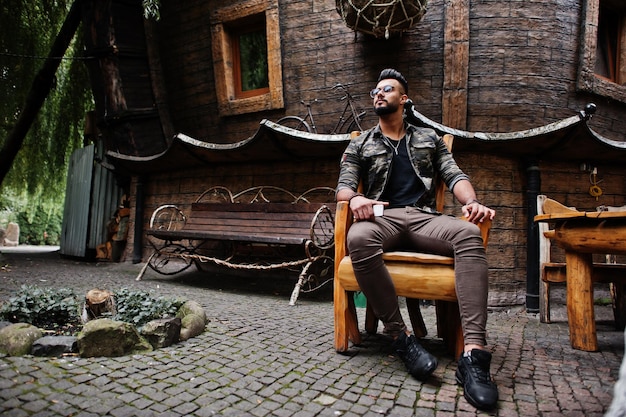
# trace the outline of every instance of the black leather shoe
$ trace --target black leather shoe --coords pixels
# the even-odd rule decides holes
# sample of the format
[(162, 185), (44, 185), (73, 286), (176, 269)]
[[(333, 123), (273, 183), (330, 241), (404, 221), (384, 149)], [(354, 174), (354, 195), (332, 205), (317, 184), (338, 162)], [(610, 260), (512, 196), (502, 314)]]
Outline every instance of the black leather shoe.
[(469, 356), (461, 355), (456, 372), (456, 382), (464, 387), (464, 395), (468, 402), (475, 407), (482, 410), (491, 410), (497, 405), (498, 397), (498, 390), (490, 375), (490, 365), (492, 354), (486, 351), (479, 349), (472, 349)]
[(436, 358), (420, 345), (414, 335), (408, 336), (404, 332), (393, 342), (393, 347), (400, 358), (401, 358), (410, 374), (421, 381), (425, 381), (434, 371), (437, 367), (438, 363)]

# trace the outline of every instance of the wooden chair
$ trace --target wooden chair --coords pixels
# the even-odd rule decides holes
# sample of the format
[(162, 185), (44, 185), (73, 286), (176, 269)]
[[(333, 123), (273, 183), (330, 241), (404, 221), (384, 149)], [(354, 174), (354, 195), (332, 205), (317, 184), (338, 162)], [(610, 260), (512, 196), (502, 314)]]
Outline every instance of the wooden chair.
[[(396, 289), (397, 295), (405, 297), (413, 330), (417, 337), (423, 337), (428, 333), (419, 308), (419, 299), (436, 300), (437, 326), (438, 336), (442, 338), (455, 357), (459, 356), (464, 347), (459, 310), (455, 287), (454, 266), (454, 258), (415, 252), (385, 252), (383, 258), (390, 273)], [(361, 339), (353, 296), (353, 292), (361, 290), (353, 273), (351, 261), (347, 252), (346, 241), (347, 232), (353, 221), (348, 202), (338, 202), (336, 211), (335, 226), (334, 318), (335, 322), (335, 349), (339, 352), (345, 352), (349, 346), (349, 341), (356, 345), (361, 344)], [(377, 333), (377, 320), (369, 306), (367, 306), (365, 328), (368, 333)], [(443, 212), (445, 185), (440, 182), (436, 187), (436, 201), (438, 210)], [(491, 224), (490, 220), (480, 224), (483, 240), (486, 247)], [(445, 135), (443, 139), (451, 151), (453, 139), (452, 135)]]
[[(538, 222), (539, 244), (540, 292), (540, 322), (545, 323), (551, 323), (550, 308), (550, 285), (556, 283), (566, 283), (566, 262), (552, 262), (550, 237), (554, 234), (554, 230), (550, 230), (547, 222)], [(612, 258), (609, 254), (606, 262), (593, 262), (593, 283), (609, 283), (613, 306), (615, 325), (618, 330), (623, 330), (626, 323), (626, 304), (624, 299), (626, 280), (626, 264), (608, 262)], [(571, 212), (577, 212), (575, 208), (566, 206), (543, 195), (539, 195), (537, 199), (537, 214), (545, 214)]]

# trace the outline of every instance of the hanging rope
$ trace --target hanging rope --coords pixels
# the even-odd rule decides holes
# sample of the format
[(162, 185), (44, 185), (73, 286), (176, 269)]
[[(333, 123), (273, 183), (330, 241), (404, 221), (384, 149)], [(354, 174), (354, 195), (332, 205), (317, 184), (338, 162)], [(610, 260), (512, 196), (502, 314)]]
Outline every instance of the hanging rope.
[(327, 258), (329, 257), (324, 255), (314, 256), (309, 258), (293, 261), (262, 265), (260, 264), (243, 264), (233, 263), (217, 258), (197, 254), (181, 253), (164, 253), (160, 256), (166, 257), (192, 260), (196, 260), (203, 263), (211, 262), (215, 264), (233, 269), (252, 270), (266, 270), (279, 269), (302, 265), (311, 262), (311, 263), (323, 258)]
[(422, 18), (426, 11), (427, 0), (336, 0), (336, 7), (338, 12), (348, 27), (354, 30), (373, 35), (377, 37), (385, 37), (387, 40), (393, 34), (399, 34), (417, 24)]

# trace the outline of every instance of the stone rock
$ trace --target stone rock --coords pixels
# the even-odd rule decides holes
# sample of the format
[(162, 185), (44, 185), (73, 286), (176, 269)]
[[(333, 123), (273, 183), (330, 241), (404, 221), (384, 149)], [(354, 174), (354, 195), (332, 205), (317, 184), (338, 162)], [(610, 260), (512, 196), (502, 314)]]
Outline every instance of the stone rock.
[(77, 340), (79, 352), (81, 357), (114, 357), (143, 352), (152, 351), (153, 349), (151, 345), (146, 339), (141, 336), (137, 330), (132, 324), (108, 319), (96, 319), (85, 324), (82, 330), (78, 335)]
[(9, 222), (7, 226), (6, 233), (4, 239), (4, 246), (10, 247), (19, 245), (19, 241), (20, 229), (18, 224), (13, 222)]
[(15, 323), (0, 329), (0, 352), (13, 356), (21, 356), (29, 354), (35, 340), (40, 339), (43, 335), (43, 331), (35, 326), (25, 323)]
[(154, 349), (166, 347), (178, 342), (181, 330), (181, 318), (177, 317), (165, 318), (151, 321), (144, 325), (140, 332), (143, 337), (145, 337)]
[(45, 336), (33, 342), (31, 354), (35, 356), (45, 356), (56, 357), (61, 356), (66, 353), (75, 353), (78, 351), (77, 344), (77, 338), (73, 336)]
[(7, 321), (0, 321), (0, 329), (1, 329), (8, 326), (12, 324), (11, 322)]
[(200, 316), (192, 313), (193, 314), (188, 314), (183, 317), (181, 323), (180, 340), (183, 341), (187, 340), (200, 334), (203, 332), (206, 325), (205, 317)]
[(194, 314), (202, 318), (204, 322), (204, 324), (209, 323), (205, 312), (201, 305), (197, 302), (188, 300), (181, 306), (176, 316), (181, 318), (181, 319), (190, 314)]
[(182, 305), (177, 313), (177, 317), (181, 317), (181, 323), (180, 340), (185, 341), (202, 333), (206, 325), (209, 321), (204, 310), (200, 304), (194, 301), (188, 300)]

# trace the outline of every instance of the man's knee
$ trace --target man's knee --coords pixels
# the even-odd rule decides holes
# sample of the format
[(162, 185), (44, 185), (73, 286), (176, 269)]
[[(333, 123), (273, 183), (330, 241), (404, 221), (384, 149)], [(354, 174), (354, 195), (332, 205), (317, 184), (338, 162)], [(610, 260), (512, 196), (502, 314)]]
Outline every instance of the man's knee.
[(375, 235), (374, 231), (364, 223), (368, 222), (363, 222), (361, 223), (356, 223), (349, 229), (346, 240), (348, 248), (351, 251), (373, 245), (375, 241), (374, 237)]

